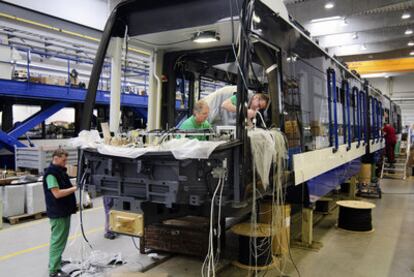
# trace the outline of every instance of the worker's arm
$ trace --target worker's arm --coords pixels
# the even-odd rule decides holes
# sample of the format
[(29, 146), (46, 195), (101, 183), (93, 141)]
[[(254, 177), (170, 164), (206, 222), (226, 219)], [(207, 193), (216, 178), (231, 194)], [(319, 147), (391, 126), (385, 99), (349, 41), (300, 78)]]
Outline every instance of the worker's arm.
[(46, 181), (48, 188), (52, 193), (56, 199), (58, 199), (69, 195), (75, 192), (77, 188), (76, 186), (72, 186), (71, 188), (64, 189), (60, 189), (59, 186), (58, 182), (55, 176), (49, 174), (49, 175), (46, 176)]
[(77, 187), (75, 186), (70, 187), (72, 188), (62, 189), (56, 188), (56, 187), (51, 189), (51, 191), (55, 198), (57, 199), (65, 197), (73, 193), (77, 190)]
[(226, 99), (222, 104), (222, 108), (229, 112), (236, 112), (236, 106), (233, 105), (230, 99)]

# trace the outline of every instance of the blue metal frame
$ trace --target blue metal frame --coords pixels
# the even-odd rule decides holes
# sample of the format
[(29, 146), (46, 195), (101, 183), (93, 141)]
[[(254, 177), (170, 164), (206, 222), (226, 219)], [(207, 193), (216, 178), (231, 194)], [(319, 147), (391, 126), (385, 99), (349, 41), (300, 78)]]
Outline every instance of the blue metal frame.
[(348, 152), (351, 148), (352, 139), (351, 136), (351, 129), (350, 110), (350, 104), (351, 106), (350, 99), (350, 90), (348, 81), (345, 81), (345, 94), (346, 102), (347, 124), (347, 137), (348, 137), (347, 141), (348, 145), (347, 150)]
[(379, 127), (380, 125), (379, 135), (381, 143), (383, 140), (383, 136), (382, 138), (381, 132), (383, 124), (384, 110), (382, 107), (382, 103), (380, 100), (379, 103), (380, 115), (379, 119), (380, 117), (380, 122)]
[[(334, 70), (330, 68), (327, 72), (328, 76), (328, 98), (329, 116), (330, 126), (329, 130), (330, 136), (330, 146), (332, 146), (332, 135), (334, 135), (335, 143), (334, 142), (333, 152), (337, 151), (339, 146), (338, 137), (338, 132), (337, 111), (337, 100), (336, 79), (336, 74)], [(331, 106), (332, 98), (332, 94), (333, 96), (333, 115), (334, 121), (332, 127), (332, 115), (331, 117), (332, 110)]]
[[(43, 100), (58, 101), (77, 103), (83, 103), (86, 95), (86, 90), (77, 88), (59, 86), (43, 84), (38, 84), (8, 80), (0, 79), (0, 95), (4, 96)], [(141, 108), (147, 108), (148, 102), (148, 97), (144, 96), (124, 94), (121, 94), (121, 106)], [(96, 104), (109, 105), (110, 99), (110, 93), (105, 91), (97, 91)]]
[[(68, 105), (68, 103), (62, 102), (58, 102), (49, 107), (42, 110), (38, 112), (24, 121), (24, 122), (13, 129), (10, 132), (6, 133), (2, 131), (0, 137), (0, 143), (8, 149), (13, 151), (15, 146), (20, 147), (26, 147), (24, 144), (18, 141), (18, 138), (36, 126), (40, 124), (48, 118), (63, 108)], [(0, 148), (1, 150), (1, 145)]]
[(367, 99), (367, 92), (361, 91), (361, 95), (362, 101), (361, 101), (363, 108), (362, 110), (361, 108), (361, 116), (363, 124), (364, 140), (364, 147), (368, 142), (368, 125), (369, 115)]
[(328, 110), (329, 128), (329, 144), (332, 148), (333, 144), (333, 136), (332, 109), (331, 105), (332, 101), (332, 95), (331, 78), (330, 69), (328, 69), (327, 72), (327, 83), (328, 101)]
[(371, 96), (369, 96), (369, 98), (371, 106), (371, 121), (372, 121), (370, 125), (371, 129), (371, 135), (373, 139), (372, 145), (373, 144), (375, 143), (376, 133), (376, 126), (377, 128), (376, 119), (376, 111), (375, 98)]
[[(353, 88), (353, 92), (355, 104), (354, 109), (354, 129), (356, 132), (357, 142), (358, 142), (356, 147), (358, 148), (360, 147), (361, 135), (360, 108), (360, 99), (359, 92), (358, 88), (354, 86)], [(356, 121), (355, 119), (356, 116)]]

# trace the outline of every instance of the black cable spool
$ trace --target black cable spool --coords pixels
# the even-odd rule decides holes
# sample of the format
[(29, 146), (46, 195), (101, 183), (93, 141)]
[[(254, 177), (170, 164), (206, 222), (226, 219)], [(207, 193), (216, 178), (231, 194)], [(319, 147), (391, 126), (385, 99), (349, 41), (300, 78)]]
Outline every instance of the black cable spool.
[[(274, 262), (272, 254), (271, 239), (271, 232), (276, 230), (271, 230), (270, 225), (266, 224), (259, 223), (253, 226), (249, 223), (241, 223), (233, 226), (232, 231), (238, 235), (239, 241), (239, 246), (238, 261), (241, 265), (254, 268), (255, 267), (264, 267), (271, 266)], [(255, 252), (253, 245), (257, 245)]]
[(338, 228), (341, 228), (347, 230), (361, 232), (367, 232), (373, 230), (372, 221), (372, 210), (376, 206), (370, 202), (347, 200), (349, 201), (338, 201), (337, 203), (339, 206)]

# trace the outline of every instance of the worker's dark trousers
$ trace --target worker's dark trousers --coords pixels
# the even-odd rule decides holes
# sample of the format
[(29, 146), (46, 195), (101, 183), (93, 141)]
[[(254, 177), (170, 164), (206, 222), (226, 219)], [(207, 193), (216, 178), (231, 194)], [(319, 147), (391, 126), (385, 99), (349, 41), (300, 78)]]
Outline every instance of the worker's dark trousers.
[(105, 213), (105, 233), (112, 233), (109, 229), (109, 214), (111, 207), (112, 209), (113, 203), (113, 198), (107, 196), (103, 196), (103, 201)]
[(389, 163), (395, 163), (394, 150), (395, 152), (395, 143), (386, 143), (386, 152), (387, 158)]

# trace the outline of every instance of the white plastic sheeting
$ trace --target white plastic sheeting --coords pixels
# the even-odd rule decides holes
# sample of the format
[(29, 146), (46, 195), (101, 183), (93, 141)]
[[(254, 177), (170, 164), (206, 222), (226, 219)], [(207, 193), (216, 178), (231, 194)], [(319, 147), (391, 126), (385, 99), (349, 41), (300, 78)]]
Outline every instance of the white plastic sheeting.
[(284, 137), (279, 131), (273, 130), (268, 131), (263, 129), (253, 129), (248, 131), (248, 136), (250, 139), (251, 149), (254, 161), (254, 166), (262, 182), (263, 188), (266, 189), (269, 184), (269, 176), (272, 163), (276, 163), (277, 169), (283, 169), (282, 160), (286, 158), (287, 153), (285, 141)]
[(93, 130), (89, 131), (84, 130), (79, 133), (78, 137), (70, 139), (69, 143), (68, 144), (73, 147), (90, 148), (96, 148), (98, 144), (102, 143), (104, 141), (103, 140), (100, 136), (98, 131), (97, 130)]
[(159, 147), (151, 147), (139, 148), (129, 147), (115, 146), (103, 144), (99, 145), (98, 144), (97, 151), (100, 153), (106, 155), (124, 157), (133, 159), (143, 155), (148, 152), (155, 152), (159, 151)]
[(176, 159), (207, 159), (216, 147), (226, 142), (227, 141), (199, 141), (195, 139), (182, 138), (178, 139), (173, 139), (164, 143), (159, 146), (151, 146), (143, 148), (138, 148), (106, 145), (104, 144), (98, 145), (97, 150), (100, 153), (106, 155), (130, 158), (134, 159), (139, 157), (149, 152), (160, 152), (170, 151)]
[(171, 151), (173, 155), (176, 159), (208, 159), (211, 154), (214, 150), (216, 148), (220, 145), (227, 142), (225, 141), (199, 141), (195, 139), (182, 138), (180, 139), (173, 139), (161, 145), (161, 149), (167, 151)]
[(3, 216), (6, 217), (20, 215), (24, 214), (25, 196), (25, 186), (23, 185), (16, 185), (14, 186), (5, 186), (1, 188), (3, 196)]
[(26, 210), (27, 214), (33, 214), (46, 211), (46, 206), (43, 187), (43, 183), (41, 182), (37, 182), (35, 183), (30, 183), (26, 185)]

